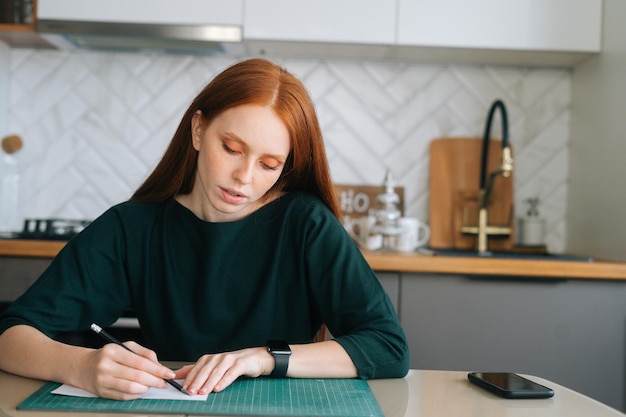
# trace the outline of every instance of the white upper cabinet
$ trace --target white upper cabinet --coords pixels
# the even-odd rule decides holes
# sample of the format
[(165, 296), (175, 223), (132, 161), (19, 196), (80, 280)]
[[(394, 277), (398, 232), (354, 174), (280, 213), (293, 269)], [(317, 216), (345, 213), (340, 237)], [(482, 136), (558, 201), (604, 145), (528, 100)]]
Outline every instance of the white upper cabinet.
[(242, 21), (243, 0), (188, 0), (166, 1), (143, 0), (38, 0), (37, 7), (38, 18), (43, 20), (112, 22), (183, 24), (212, 24), (241, 25)]
[(408, 46), (487, 49), (517, 51), (599, 52), (601, 47), (602, 0), (398, 0), (398, 44)]
[(303, 42), (325, 42), (367, 44), (383, 44), (390, 45), (395, 42), (396, 18), (396, 0), (246, 0), (244, 16), (244, 39), (250, 40), (290, 41)]
[(165, 1), (143, 0), (39, 0), (38, 7), (37, 31), (41, 37), (54, 46), (64, 49), (86, 48), (90, 49), (117, 50), (132, 52), (152, 50), (181, 53), (202, 54), (228, 52), (237, 53), (241, 50), (242, 32), (243, 0), (189, 0)]
[[(189, 0), (167, 1), (140, 0), (38, 0), (39, 32), (48, 33), (59, 27), (59, 21), (68, 27), (73, 21), (92, 22), (95, 28), (108, 27), (94, 22), (116, 22), (125, 30), (130, 30), (126, 23), (139, 23), (144, 31), (151, 24), (173, 27), (182, 32), (205, 30), (204, 26), (214, 25), (211, 33), (226, 34), (214, 39), (228, 43), (236, 51), (274, 55), (329, 58), (341, 58), (453, 62), (514, 64), (548, 66), (571, 66), (601, 50), (603, 0), (226, 0)], [(239, 44), (242, 30), (244, 42)], [(155, 36), (144, 32), (143, 36)]]

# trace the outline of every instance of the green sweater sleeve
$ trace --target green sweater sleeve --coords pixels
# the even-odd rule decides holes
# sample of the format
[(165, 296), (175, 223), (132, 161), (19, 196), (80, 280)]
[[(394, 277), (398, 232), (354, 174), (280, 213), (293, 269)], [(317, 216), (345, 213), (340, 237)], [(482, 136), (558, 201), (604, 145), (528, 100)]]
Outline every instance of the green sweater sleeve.
[(336, 341), (342, 345), (354, 362), (360, 378), (378, 378), (403, 377), (409, 370), (409, 350), (406, 338), (392, 303), (383, 287), (358, 248), (335, 217), (327, 213), (324, 207), (311, 206), (311, 211), (303, 220), (304, 238), (306, 250), (305, 261), (323, 319)]
[(110, 211), (94, 222), (80, 234), (68, 242), (35, 283), (0, 316), (0, 333), (8, 328), (18, 324), (26, 324), (36, 328), (53, 338), (58, 332), (88, 330), (91, 323), (96, 321), (104, 326), (112, 324), (130, 304), (130, 300), (122, 254), (119, 222), (114, 211)]

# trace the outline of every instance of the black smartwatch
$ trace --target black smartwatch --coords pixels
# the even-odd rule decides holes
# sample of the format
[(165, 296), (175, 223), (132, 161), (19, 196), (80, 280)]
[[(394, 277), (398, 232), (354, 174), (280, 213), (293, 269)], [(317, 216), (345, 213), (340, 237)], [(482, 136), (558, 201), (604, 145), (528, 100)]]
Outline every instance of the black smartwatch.
[(292, 352), (287, 342), (279, 340), (269, 340), (267, 343), (267, 349), (270, 354), (274, 357), (275, 361), (275, 365), (273, 370), (270, 376), (276, 378), (281, 378), (286, 376), (289, 363), (289, 358)]

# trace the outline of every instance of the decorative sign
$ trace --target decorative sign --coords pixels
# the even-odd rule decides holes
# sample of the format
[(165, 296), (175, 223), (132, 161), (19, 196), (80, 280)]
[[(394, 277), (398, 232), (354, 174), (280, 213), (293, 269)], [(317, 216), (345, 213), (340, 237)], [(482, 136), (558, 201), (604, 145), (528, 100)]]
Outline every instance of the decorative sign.
[[(349, 219), (366, 216), (369, 214), (370, 210), (375, 210), (379, 209), (378, 195), (385, 191), (384, 186), (380, 185), (357, 185), (335, 184), (334, 186), (336, 195), (339, 200), (341, 212), (344, 218), (344, 223)], [(402, 216), (404, 213), (404, 187), (395, 187), (395, 191), (398, 195), (400, 200), (398, 206)]]

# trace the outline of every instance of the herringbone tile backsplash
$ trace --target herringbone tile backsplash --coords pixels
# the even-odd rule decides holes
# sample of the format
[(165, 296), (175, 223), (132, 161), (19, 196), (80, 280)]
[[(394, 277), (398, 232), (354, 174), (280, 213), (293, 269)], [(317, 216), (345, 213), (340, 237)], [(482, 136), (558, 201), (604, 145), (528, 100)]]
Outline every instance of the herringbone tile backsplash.
[[(570, 104), (570, 74), (567, 70), (378, 62), (275, 59), (303, 80), (315, 101), (327, 144), (334, 181), (338, 183), (381, 184), (387, 167), (391, 169), (399, 184), (405, 187), (406, 213), (428, 221), (428, 148), (432, 138), (444, 136), (482, 136), (487, 110), (494, 99), (505, 100), (509, 115), (511, 140), (515, 149), (516, 167), (515, 179), (516, 213), (523, 214), (527, 197), (540, 197), (540, 212), (547, 221), (546, 243), (551, 251), (560, 252), (565, 248), (564, 223), (566, 213)], [(20, 155), (23, 175), (23, 210), (26, 217), (94, 218), (110, 206), (127, 199), (159, 159), (190, 101), (213, 76), (237, 59), (225, 56), (205, 57), (194, 56), (51, 51), (12, 49), (10, 53), (10, 84), (9, 129), (23, 137), (26, 146)], [(496, 122), (492, 134), (500, 138), (500, 128)]]

